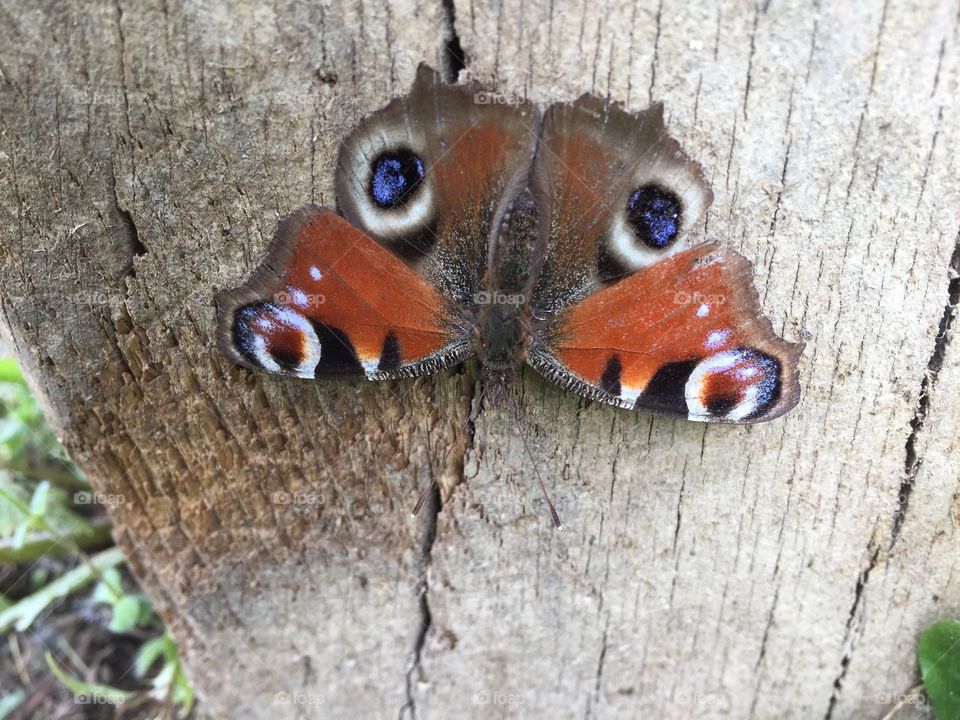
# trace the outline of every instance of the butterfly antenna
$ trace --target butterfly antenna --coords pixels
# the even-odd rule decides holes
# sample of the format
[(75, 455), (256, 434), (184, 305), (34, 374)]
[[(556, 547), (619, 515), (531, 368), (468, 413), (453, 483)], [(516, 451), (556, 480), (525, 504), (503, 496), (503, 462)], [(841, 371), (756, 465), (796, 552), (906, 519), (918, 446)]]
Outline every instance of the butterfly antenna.
[(507, 394), (510, 400), (517, 421), (518, 429), (524, 449), (532, 464), (534, 472), (547, 505), (554, 525), (558, 529), (562, 527), (559, 516), (548, 494), (540, 473), (536, 462), (529, 448), (526, 437), (523, 431), (518, 405), (512, 393), (508, 391)]
[[(460, 432), (465, 432), (471, 423), (475, 421), (483, 401), (487, 385), (486, 387), (485, 383), (477, 400), (473, 405), (467, 419)], [(436, 478), (432, 476), (430, 481), (422, 491), (417, 502), (412, 511), (412, 515), (417, 516), (430, 492), (436, 484)]]
[(430, 481), (423, 490), (419, 497), (419, 498), (412, 511), (412, 515), (417, 516), (430, 492), (436, 484), (436, 479), (432, 476)]

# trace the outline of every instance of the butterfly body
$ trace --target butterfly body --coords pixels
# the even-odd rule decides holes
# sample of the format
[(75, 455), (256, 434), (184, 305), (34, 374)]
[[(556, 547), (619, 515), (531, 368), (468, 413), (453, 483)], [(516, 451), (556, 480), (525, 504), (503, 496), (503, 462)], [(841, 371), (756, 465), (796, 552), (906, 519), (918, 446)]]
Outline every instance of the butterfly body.
[(508, 386), (520, 371), (526, 359), (526, 344), (529, 339), (527, 314), (525, 309), (506, 301), (510, 297), (494, 291), (488, 295), (496, 298), (482, 308), (473, 336), (473, 349), (482, 369), (482, 375), (486, 388), (486, 395), (494, 405), (498, 402)]
[(526, 363), (565, 389), (618, 407), (711, 422), (754, 422), (779, 416), (798, 402), (797, 346), (779, 339), (760, 311), (749, 262), (722, 245), (695, 240), (712, 195), (700, 168), (666, 132), (661, 105), (636, 114), (591, 96), (552, 106), (542, 115), (529, 103), (479, 103), (476, 86), (446, 84), (432, 71), (422, 66), (412, 91), (363, 121), (343, 144), (335, 178), (339, 212), (309, 206), (282, 220), (266, 261), (243, 286), (218, 295), (220, 345), (229, 357), (252, 369), (309, 378), (388, 379), (433, 373), (475, 355), (481, 364), (487, 397), (496, 402)]

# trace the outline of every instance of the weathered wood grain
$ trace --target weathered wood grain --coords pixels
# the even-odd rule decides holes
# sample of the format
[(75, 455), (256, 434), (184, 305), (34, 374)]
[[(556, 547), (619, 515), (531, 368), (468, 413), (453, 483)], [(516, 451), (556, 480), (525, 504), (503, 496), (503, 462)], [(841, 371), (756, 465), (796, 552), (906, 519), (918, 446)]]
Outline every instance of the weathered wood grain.
[[(960, 9), (956, 2), (748, 3), (460, 1), (452, 3), (188, 4), (138, 2), (3, 3), (0, 8), (0, 281), (4, 328), (70, 448), (101, 490), (125, 496), (114, 512), (120, 541), (185, 647), (187, 662), (210, 710), (223, 717), (384, 716), (879, 718), (918, 679), (913, 647), (918, 631), (937, 618), (959, 614), (960, 354), (951, 331), (960, 285), (960, 107)], [(332, 203), (332, 162), (338, 142), (361, 115), (407, 89), (419, 60), (448, 65), (453, 30), (467, 58), (467, 73), (545, 104), (590, 91), (639, 107), (664, 100), (670, 128), (706, 169), (717, 195), (704, 230), (753, 259), (764, 308), (787, 339), (805, 341), (802, 406), (782, 420), (748, 429), (650, 419), (576, 400), (529, 373), (514, 387), (530, 449), (566, 524), (551, 531), (510, 405), (485, 412), (463, 429), (476, 375), (471, 368), (431, 380), (374, 385), (315, 385), (253, 376), (230, 365), (214, 348), (212, 291), (241, 280), (262, 255), (279, 214), (310, 201)], [(406, 511), (431, 475), (442, 482), (443, 508), (413, 521)]]

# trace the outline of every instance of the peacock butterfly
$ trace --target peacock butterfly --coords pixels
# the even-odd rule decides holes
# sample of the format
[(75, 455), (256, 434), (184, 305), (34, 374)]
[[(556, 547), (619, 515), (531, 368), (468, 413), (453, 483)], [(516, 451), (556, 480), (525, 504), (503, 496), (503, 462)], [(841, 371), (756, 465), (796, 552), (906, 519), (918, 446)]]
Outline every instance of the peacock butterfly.
[(365, 119), (343, 143), (334, 177), (339, 211), (310, 206), (282, 219), (266, 259), (243, 286), (217, 294), (219, 347), (234, 361), (251, 369), (312, 379), (343, 378), (390, 379), (434, 373), (474, 355), (480, 360), (487, 395), (496, 402), (525, 361), (561, 387), (591, 399), (628, 409), (707, 422), (749, 423), (770, 420), (795, 407), (799, 397), (798, 360), (802, 346), (779, 339), (760, 309), (749, 261), (724, 246), (695, 239), (713, 195), (698, 164), (687, 157), (665, 128), (662, 104), (637, 113), (589, 95), (550, 106), (542, 116), (529, 101), (504, 102), (473, 84), (449, 85), (427, 66), (420, 66), (412, 91)]

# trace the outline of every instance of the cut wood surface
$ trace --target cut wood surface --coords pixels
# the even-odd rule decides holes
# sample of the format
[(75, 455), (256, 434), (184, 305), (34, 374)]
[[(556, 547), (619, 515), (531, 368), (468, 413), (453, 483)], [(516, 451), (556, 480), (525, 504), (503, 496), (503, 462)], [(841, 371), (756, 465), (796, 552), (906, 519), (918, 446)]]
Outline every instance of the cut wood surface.
[[(100, 491), (123, 497), (112, 510), (118, 542), (175, 633), (207, 711), (220, 718), (367, 717), (881, 718), (919, 679), (914, 644), (922, 628), (960, 613), (960, 345), (951, 334), (960, 285), (960, 8), (955, 0), (748, 3), (464, 1), (209, 3), (2, 0), (0, 9), (0, 281), (3, 330), (69, 450)], [(530, 448), (566, 526), (552, 530), (509, 403), (466, 421), (478, 385), (475, 366), (414, 382), (322, 384), (257, 376), (233, 365), (215, 347), (213, 293), (241, 282), (262, 257), (280, 215), (309, 202), (331, 205), (337, 144), (362, 116), (408, 90), (420, 61), (456, 74), (461, 48), (467, 74), (504, 93), (526, 95), (542, 106), (590, 92), (639, 108), (663, 100), (670, 131), (705, 168), (716, 195), (704, 232), (752, 259), (763, 306), (784, 338), (804, 342), (801, 406), (781, 420), (748, 428), (663, 420), (578, 400), (528, 372), (513, 386)], [(442, 488), (418, 519), (408, 511), (431, 478)], [(907, 704), (895, 718), (926, 717), (926, 708)]]

